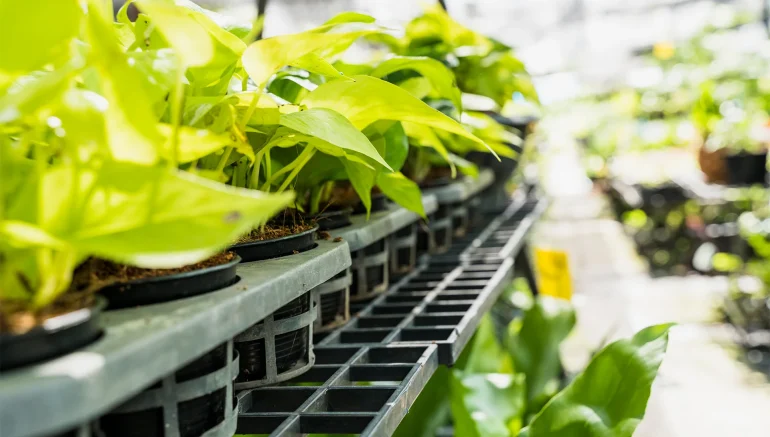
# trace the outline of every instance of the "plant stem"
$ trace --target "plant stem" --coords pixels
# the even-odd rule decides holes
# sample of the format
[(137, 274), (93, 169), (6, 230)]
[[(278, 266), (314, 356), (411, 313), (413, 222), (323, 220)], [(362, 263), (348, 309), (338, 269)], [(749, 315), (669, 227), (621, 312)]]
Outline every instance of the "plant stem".
[[(270, 148), (269, 148), (265, 150), (264, 160), (265, 158), (265, 172), (266, 180), (272, 180), (272, 163), (270, 153)], [(270, 187), (268, 184), (267, 191), (269, 192)]]
[(313, 217), (318, 214), (320, 201), (323, 189), (323, 184), (320, 185), (312, 186), (310, 198), (310, 213)]
[(307, 146), (297, 157), (294, 161), (285, 166), (269, 178), (262, 187), (263, 191), (274, 182), (281, 176), (286, 173), (294, 170), (297, 166), (301, 167), (309, 154), (311, 157), (315, 149), (311, 146)]
[(225, 149), (225, 150), (217, 165), (216, 171), (221, 173), (223, 171), (226, 164), (233, 150), (233, 147), (229, 146)]
[(288, 186), (291, 181), (295, 178), (302, 169), (307, 162), (312, 158), (316, 151), (313, 147), (307, 147), (301, 155), (305, 154), (309, 149), (310, 151), (301, 163), (297, 165), (294, 169), (279, 188), (277, 192), (280, 193), (284, 191)]
[(179, 152), (178, 148), (179, 144), (179, 130), (181, 123), (182, 114), (184, 99), (184, 86), (183, 81), (185, 68), (180, 64), (177, 71), (176, 80), (173, 93), (173, 98), (171, 108), (171, 122), (172, 126), (171, 143), (172, 152), (171, 159), (171, 165), (175, 167), (178, 165), (179, 157)]

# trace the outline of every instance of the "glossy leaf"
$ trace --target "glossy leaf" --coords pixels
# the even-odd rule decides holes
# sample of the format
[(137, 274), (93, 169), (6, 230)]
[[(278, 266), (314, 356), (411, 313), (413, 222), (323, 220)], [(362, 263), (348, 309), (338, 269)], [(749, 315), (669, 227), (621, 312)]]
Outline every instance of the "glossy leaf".
[(365, 128), (363, 132), (392, 169), (397, 171), (402, 168), (407, 158), (409, 150), (409, 144), (408, 139), (401, 123), (388, 120), (383, 120), (374, 123)]
[(402, 123), (408, 137), (417, 145), (423, 147), (429, 147), (438, 153), (451, 168), (451, 174), (453, 178), (456, 177), (456, 168), (455, 164), (443, 142), (429, 126), (416, 123)]
[(476, 374), (467, 374), (458, 370), (454, 370), (450, 382), (451, 404), (455, 431), (455, 435), (466, 437), (508, 437), (520, 429), (522, 417), (525, 409), (525, 403), (524, 374), (502, 374), (498, 373)]
[(512, 373), (511, 362), (510, 358), (507, 353), (499, 342), (495, 334), (493, 322), (489, 314), (483, 317), (475, 334), (473, 340), (467, 360), (463, 369), (467, 374), (480, 373)]
[(59, 54), (67, 52), (69, 42), (78, 35), (84, 13), (78, 0), (0, 0), (0, 38), (3, 42), (0, 46), (0, 70), (13, 74), (19, 74), (39, 68), (50, 62)]
[(670, 325), (657, 325), (642, 330), (631, 339), (620, 340), (607, 346), (593, 358), (583, 373), (577, 376), (570, 385), (552, 399), (518, 437), (631, 437), (644, 416), (652, 386), (667, 349)]
[(390, 199), (405, 208), (416, 213), (425, 218), (426, 216), (422, 202), (422, 196), (418, 185), (399, 172), (391, 172), (393, 173), (382, 172), (377, 175), (376, 184), (379, 189)]
[[(234, 145), (236, 141), (227, 134), (217, 134), (205, 129), (198, 129), (185, 126), (181, 126), (178, 131), (179, 141), (177, 156), (178, 163), (187, 163), (202, 158), (207, 155), (221, 150), (226, 146)], [(170, 157), (173, 152), (170, 148), (170, 138), (172, 134), (172, 126), (167, 124), (162, 124), (158, 126), (161, 133), (166, 139), (164, 150), (165, 156)], [(243, 147), (238, 149), (246, 152), (251, 160), (254, 160), (253, 150), (249, 147)]]
[(429, 106), (397, 86), (373, 77), (365, 76), (354, 76), (352, 82), (344, 81), (334, 81), (320, 85), (303, 100), (303, 104), (312, 108), (322, 107), (332, 109), (348, 118), (355, 126), (361, 129), (378, 120), (392, 120), (420, 124), (447, 131), (461, 136), (484, 145), (483, 141), (468, 132), (456, 121)]
[(364, 164), (354, 160), (345, 159), (341, 160), (348, 178), (351, 184), (358, 195), (367, 212), (367, 219), (371, 208), (371, 191), (375, 185), (376, 171), (368, 167)]
[(456, 83), (454, 74), (443, 64), (437, 60), (425, 57), (394, 57), (380, 63), (369, 75), (380, 78), (397, 71), (408, 70), (414, 70), (424, 77), (429, 80), (439, 97), (450, 99), (456, 107), (458, 111), (462, 112), (461, 93)]
[(365, 135), (358, 130), (342, 115), (332, 110), (323, 108), (316, 108), (289, 114), (281, 115), (281, 124), (298, 132), (315, 137), (348, 151), (359, 153), (377, 162), (387, 169), (392, 170), (388, 164), (378, 152)]
[[(372, 30), (360, 30), (343, 33), (319, 33), (316, 29), (305, 32), (268, 38), (257, 41), (248, 46), (242, 57), (243, 66), (253, 81), (258, 85), (263, 85), (281, 68), (298, 63), (305, 66), (311, 65), (311, 61), (318, 61), (318, 57), (313, 56), (306, 58), (309, 54), (321, 56), (320, 50), (342, 44), (351, 43), (360, 37), (372, 32)], [(332, 76), (338, 76), (342, 74), (324, 61), (314, 71)]]
[(186, 67), (203, 66), (210, 62), (214, 55), (214, 45), (209, 33), (194, 17), (194, 12), (181, 6), (177, 6), (172, 0), (138, 0), (137, 3), (140, 9), (148, 15), (166, 40), (175, 50)]
[[(237, 189), (201, 178), (188, 173), (161, 167), (150, 167), (125, 163), (108, 163), (94, 171), (84, 171), (74, 179), (72, 169), (66, 167), (49, 171), (41, 183), (40, 199), (41, 227), (60, 239), (68, 242), (80, 251), (117, 261), (148, 268), (177, 267), (199, 261), (213, 254), (253, 227), (264, 223), (293, 200), (293, 193), (267, 194), (255, 190)], [(69, 197), (77, 199), (77, 211), (73, 217), (72, 205), (66, 201)]]
[(0, 98), (0, 123), (6, 124), (16, 122), (22, 118), (36, 115), (37, 111), (48, 106), (69, 88), (77, 70), (69, 66), (52, 72), (41, 72), (18, 78)]
[(311, 73), (315, 73), (323, 76), (332, 77), (340, 77), (345, 75), (336, 69), (332, 64), (317, 54), (313, 53), (308, 53), (290, 64), (291, 66), (305, 70)]
[(120, 50), (108, 23), (97, 13), (88, 13), (88, 38), (93, 50), (93, 62), (98, 72), (102, 94), (110, 104), (105, 114), (108, 144), (113, 157), (118, 160), (147, 164), (154, 164), (158, 158), (158, 150), (163, 140), (156, 127), (156, 120), (153, 114), (151, 101), (143, 91), (142, 80), (138, 72), (129, 66), (127, 55)]
[(534, 305), (526, 311), (521, 321), (515, 320), (511, 325), (508, 350), (512, 357), (515, 371), (525, 374), (527, 379), (527, 396), (528, 410), (535, 414), (559, 389), (559, 380), (562, 368), (559, 347), (574, 327), (576, 320), (575, 311), (568, 301), (540, 295)]
[(352, 11), (344, 12), (338, 14), (323, 24), (326, 25), (330, 25), (335, 24), (355, 22), (370, 23), (374, 23), (375, 19), (371, 16), (365, 14)]

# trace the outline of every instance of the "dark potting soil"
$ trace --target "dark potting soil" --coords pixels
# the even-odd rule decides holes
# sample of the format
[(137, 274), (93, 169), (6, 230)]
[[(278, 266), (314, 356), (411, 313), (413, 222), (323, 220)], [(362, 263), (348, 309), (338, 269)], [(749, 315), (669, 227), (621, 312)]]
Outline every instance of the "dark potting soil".
[(119, 283), (124, 283), (136, 280), (166, 276), (198, 270), (225, 264), (230, 262), (235, 258), (235, 254), (231, 252), (223, 252), (198, 263), (171, 269), (147, 269), (124, 265), (97, 258), (89, 258), (75, 269), (69, 290), (61, 295), (51, 304), (40, 310), (30, 309), (26, 303), (9, 301), (0, 301), (0, 333), (22, 334), (40, 325), (51, 318), (93, 306), (96, 292), (105, 287)]
[(75, 311), (93, 306), (95, 301), (95, 297), (93, 292), (66, 292), (50, 305), (40, 310), (34, 310), (30, 309), (26, 302), (6, 301), (0, 301), (0, 334), (11, 334), (18, 335), (23, 334), (40, 325), (49, 319)]
[(238, 239), (238, 243), (247, 243), (257, 241), (262, 241), (275, 239), (301, 233), (313, 228), (314, 224), (302, 223), (294, 223), (296, 224), (282, 225), (267, 224), (262, 229), (255, 229)]
[(194, 271), (226, 264), (232, 261), (236, 255), (232, 252), (222, 252), (198, 263), (185, 266), (179, 268), (165, 269), (147, 269), (129, 266), (99, 259), (91, 259), (85, 263), (91, 262), (90, 271), (92, 280), (91, 283), (95, 281), (115, 283), (123, 283), (143, 279), (167, 276)]

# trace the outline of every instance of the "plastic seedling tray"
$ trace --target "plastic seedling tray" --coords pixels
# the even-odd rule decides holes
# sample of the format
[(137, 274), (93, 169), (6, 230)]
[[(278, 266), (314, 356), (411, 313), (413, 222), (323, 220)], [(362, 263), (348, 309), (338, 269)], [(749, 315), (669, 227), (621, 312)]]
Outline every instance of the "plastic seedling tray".
[[(106, 334), (94, 343), (75, 352), (44, 363), (0, 374), (0, 434), (4, 437), (21, 437), (54, 434), (72, 429), (106, 413), (166, 376), (173, 373), (218, 345), (226, 342), (258, 321), (350, 266), (350, 250), (345, 242), (319, 241), (316, 248), (292, 256), (238, 265), (238, 283), (221, 290), (186, 299), (106, 313), (99, 320)], [(40, 411), (45, 412), (45, 420), (41, 420)]]
[(481, 318), (489, 309), (512, 277), (514, 257), (524, 244), (524, 240), (535, 220), (544, 208), (543, 204), (520, 199), (501, 215), (487, 219), (487, 227), (468, 234), (454, 243), (446, 254), (425, 259), (415, 271), (394, 285), (383, 295), (364, 308), (344, 327), (330, 334), (320, 341), (320, 346), (434, 344), (438, 346), (440, 364), (453, 365), (475, 331)]
[(317, 291), (309, 291), (288, 303), (258, 323), (250, 327), (234, 338), (235, 346), (240, 355), (240, 371), (235, 385), (236, 389), (252, 388), (270, 385), (290, 379), (306, 371), (314, 364), (314, 355), (312, 349), (312, 328), (317, 316), (318, 301), (311, 296)]
[(269, 387), (243, 391), (237, 395), (240, 410), (237, 434), (268, 434), (273, 437), (285, 437), (309, 434), (359, 434), (363, 436), (389, 436), (393, 433), (438, 366), (436, 345), (398, 346), (373, 346), (337, 346), (316, 348), (316, 363), (308, 372), (278, 387)]

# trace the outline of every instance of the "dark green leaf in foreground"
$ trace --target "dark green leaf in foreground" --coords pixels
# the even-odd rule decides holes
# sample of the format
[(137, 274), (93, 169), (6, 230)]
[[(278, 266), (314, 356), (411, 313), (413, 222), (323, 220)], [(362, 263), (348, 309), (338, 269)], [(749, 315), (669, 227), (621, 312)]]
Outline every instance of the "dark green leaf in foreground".
[(666, 352), (670, 325), (657, 325), (642, 330), (629, 340), (625, 339), (611, 344), (594, 357), (584, 372), (559, 394), (554, 397), (532, 421), (527, 429), (523, 430), (518, 437), (631, 437), (644, 415), (653, 382)]
[(521, 421), (525, 408), (524, 374), (502, 374), (498, 373), (482, 374), (468, 374), (461, 371), (454, 370), (450, 381), (451, 399), (451, 404), (456, 436), (469, 437), (509, 437), (520, 429)]
[(516, 372), (520, 372), (526, 374), (528, 411), (536, 414), (548, 400), (558, 391), (561, 369), (559, 346), (574, 327), (576, 319), (574, 309), (568, 301), (544, 296), (540, 296), (535, 303), (525, 314), (521, 321), (514, 321), (510, 327), (509, 350), (513, 359), (513, 366)]

